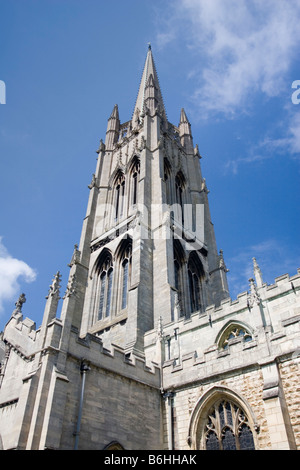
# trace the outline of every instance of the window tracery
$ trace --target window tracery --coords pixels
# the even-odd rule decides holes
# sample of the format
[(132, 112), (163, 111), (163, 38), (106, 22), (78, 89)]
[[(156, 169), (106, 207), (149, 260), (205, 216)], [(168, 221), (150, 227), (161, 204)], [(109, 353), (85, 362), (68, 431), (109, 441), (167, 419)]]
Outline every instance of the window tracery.
[(231, 325), (233, 326), (229, 329), (221, 342), (221, 349), (222, 349), (226, 350), (234, 339), (239, 339), (243, 341), (247, 342), (252, 340), (252, 336), (244, 327), (236, 325)]
[(189, 293), (190, 307), (191, 313), (202, 310), (204, 305), (203, 298), (202, 279), (204, 274), (202, 266), (198, 258), (192, 253), (189, 260), (188, 267), (188, 275)]
[(113, 269), (112, 258), (108, 255), (103, 261), (99, 263), (96, 272), (96, 278), (95, 307), (96, 313), (95, 317), (96, 321), (98, 321), (110, 316), (111, 310), (112, 289), (113, 281)]
[(138, 176), (140, 173), (140, 161), (136, 156), (135, 158), (132, 166), (131, 173), (131, 199), (131, 203), (133, 206), (137, 204), (138, 200)]
[(115, 194), (114, 201), (115, 215), (114, 217), (115, 221), (119, 220), (123, 215), (124, 208), (125, 194), (125, 178), (124, 173), (120, 172), (117, 177), (115, 183)]
[(203, 438), (204, 444), (204, 448), (207, 450), (254, 450), (255, 448), (252, 431), (251, 430), (247, 416), (241, 408), (234, 403), (226, 400), (222, 400), (215, 403), (209, 412), (206, 421)]
[(126, 308), (127, 307), (128, 295), (128, 290), (131, 276), (132, 256), (132, 244), (130, 243), (129, 242), (124, 250), (120, 262), (121, 260), (121, 308), (122, 310)]
[(185, 268), (184, 257), (180, 243), (178, 240), (173, 240), (173, 245), (174, 267), (174, 286), (177, 292), (178, 296), (178, 303), (180, 311), (180, 316), (184, 316), (183, 304), (184, 306), (184, 272)]

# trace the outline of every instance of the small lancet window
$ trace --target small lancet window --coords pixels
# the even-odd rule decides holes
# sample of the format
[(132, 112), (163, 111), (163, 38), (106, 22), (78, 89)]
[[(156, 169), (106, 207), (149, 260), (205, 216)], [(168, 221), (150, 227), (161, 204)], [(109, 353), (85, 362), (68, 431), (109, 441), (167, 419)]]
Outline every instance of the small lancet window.
[(136, 157), (133, 164), (131, 172), (132, 181), (131, 186), (131, 193), (132, 191), (131, 201), (132, 205), (136, 205), (138, 201), (138, 176), (140, 172), (140, 162), (138, 158)]
[(125, 189), (125, 178), (124, 176), (121, 172), (115, 182), (115, 199), (114, 203), (115, 213), (115, 221), (116, 221), (121, 217), (122, 217), (124, 209)]
[(190, 307), (191, 313), (198, 311), (203, 309), (204, 305), (202, 297), (203, 296), (202, 289), (202, 279), (204, 274), (202, 266), (200, 261), (195, 255), (191, 255), (188, 265), (188, 277), (189, 293)]
[(175, 180), (176, 198), (176, 202), (179, 207), (179, 211), (182, 213), (178, 215), (181, 220), (183, 226), (184, 224), (184, 195), (185, 181), (183, 176), (181, 172), (179, 172), (176, 176)]
[(180, 311), (180, 316), (184, 316), (184, 261), (184, 257), (182, 248), (180, 242), (177, 240), (173, 240), (173, 245), (174, 267), (174, 286), (177, 292)]
[(109, 255), (98, 267), (97, 272), (97, 281), (95, 297), (95, 303), (97, 310), (96, 320), (101, 320), (106, 317), (110, 316), (111, 310), (112, 287), (113, 279), (113, 271), (112, 260)]
[(131, 244), (132, 243), (128, 244), (123, 253), (121, 260), (121, 308), (122, 310), (126, 308), (127, 307), (128, 297), (128, 292), (129, 284), (131, 276), (132, 252), (132, 246)]
[(172, 205), (172, 196), (171, 177), (171, 166), (168, 160), (165, 157), (164, 162), (164, 178), (166, 194), (166, 204)]

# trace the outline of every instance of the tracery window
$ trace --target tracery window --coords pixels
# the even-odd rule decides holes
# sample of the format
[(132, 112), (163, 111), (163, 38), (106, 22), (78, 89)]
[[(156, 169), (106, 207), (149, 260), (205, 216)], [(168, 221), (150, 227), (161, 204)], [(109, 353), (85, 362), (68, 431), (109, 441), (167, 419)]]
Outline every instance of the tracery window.
[(115, 213), (114, 217), (116, 221), (120, 218), (122, 217), (124, 209), (125, 191), (125, 179), (124, 174), (120, 172), (115, 182), (115, 190), (114, 203)]
[(135, 157), (132, 167), (131, 172), (131, 203), (132, 205), (136, 205), (138, 201), (138, 176), (140, 172), (140, 163), (139, 158)]
[(178, 214), (178, 217), (181, 221), (182, 225), (184, 225), (184, 206), (185, 200), (184, 200), (185, 180), (183, 174), (180, 172), (176, 175), (175, 182), (176, 202), (179, 207), (179, 212), (180, 210), (181, 214)]
[(182, 248), (180, 242), (177, 240), (173, 240), (173, 245), (174, 267), (174, 286), (177, 292), (180, 311), (180, 316), (184, 316), (184, 273), (185, 269), (184, 256)]
[(188, 277), (189, 293), (190, 307), (191, 313), (198, 311), (203, 309), (204, 305), (203, 297), (202, 280), (204, 275), (203, 268), (200, 261), (194, 253), (192, 253), (189, 260), (188, 267)]
[(132, 257), (132, 244), (130, 243), (129, 242), (123, 252), (121, 260), (121, 294), (122, 292), (121, 299), (121, 309), (125, 309), (127, 307), (128, 293), (129, 283), (131, 275)]
[(251, 335), (244, 327), (236, 325), (233, 325), (231, 329), (228, 331), (221, 344), (222, 349), (228, 349), (231, 341), (232, 343), (234, 339), (239, 339), (246, 342), (252, 340), (252, 336)]
[(165, 157), (164, 162), (164, 178), (166, 190), (166, 203), (170, 205), (172, 204), (172, 195), (171, 176), (171, 166), (168, 160)]
[(213, 407), (209, 411), (205, 426), (203, 439), (204, 443), (204, 448), (207, 450), (255, 450), (253, 435), (246, 415), (242, 409), (234, 403), (226, 400), (222, 400), (215, 403)]
[(95, 301), (95, 321), (101, 320), (109, 316), (111, 312), (112, 288), (113, 282), (113, 269), (112, 260), (111, 256), (107, 255), (105, 259), (101, 262), (99, 262), (96, 271), (96, 276)]

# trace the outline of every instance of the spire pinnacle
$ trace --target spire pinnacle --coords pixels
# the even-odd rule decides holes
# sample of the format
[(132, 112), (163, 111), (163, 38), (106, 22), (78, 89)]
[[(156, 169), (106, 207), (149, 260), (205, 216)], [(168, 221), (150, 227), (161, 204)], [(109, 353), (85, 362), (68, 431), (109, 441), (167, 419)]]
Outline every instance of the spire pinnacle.
[[(148, 50), (146, 59), (141, 80), (133, 114), (134, 118), (144, 113), (146, 108), (145, 105), (145, 101), (149, 100), (153, 100), (155, 109), (159, 109), (161, 114), (166, 117), (166, 113), (164, 105), (161, 91), (157, 73), (153, 57), (151, 45), (152, 44), (148, 43)], [(149, 87), (151, 87), (151, 91), (150, 92)]]

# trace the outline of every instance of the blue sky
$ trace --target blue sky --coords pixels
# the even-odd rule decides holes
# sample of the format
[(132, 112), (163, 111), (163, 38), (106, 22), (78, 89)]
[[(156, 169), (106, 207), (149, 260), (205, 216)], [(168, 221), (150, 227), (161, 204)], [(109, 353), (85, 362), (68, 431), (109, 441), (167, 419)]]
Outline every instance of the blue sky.
[(99, 140), (105, 137), (107, 121), (115, 103), (119, 104), (120, 119), (125, 123), (131, 116), (147, 51), (147, 43), (151, 42), (169, 121), (175, 124), (179, 121), (181, 107), (184, 107), (192, 125), (194, 143), (200, 146), (202, 172), (208, 185), (212, 220), (215, 226), (218, 248), (223, 249), (232, 299), (248, 288), (248, 280), (252, 273), (252, 256), (256, 257), (266, 282), (273, 283), (275, 278), (285, 273), (295, 275), (300, 266), (299, 229), (300, 131), (300, 104), (292, 103), (293, 82), (300, 79), (300, 0), (254, 0), (192, 0), (152, 1), (136, 0), (107, 2), (102, 0), (0, 0), (0, 79), (6, 84), (6, 104), (0, 104), (0, 198), (0, 331), (9, 318), (20, 293), (25, 292), (27, 300), (22, 313), (40, 324), (48, 288), (55, 273), (61, 271), (63, 292), (66, 286), (73, 247), (79, 240), (89, 192), (87, 186), (95, 169)]

